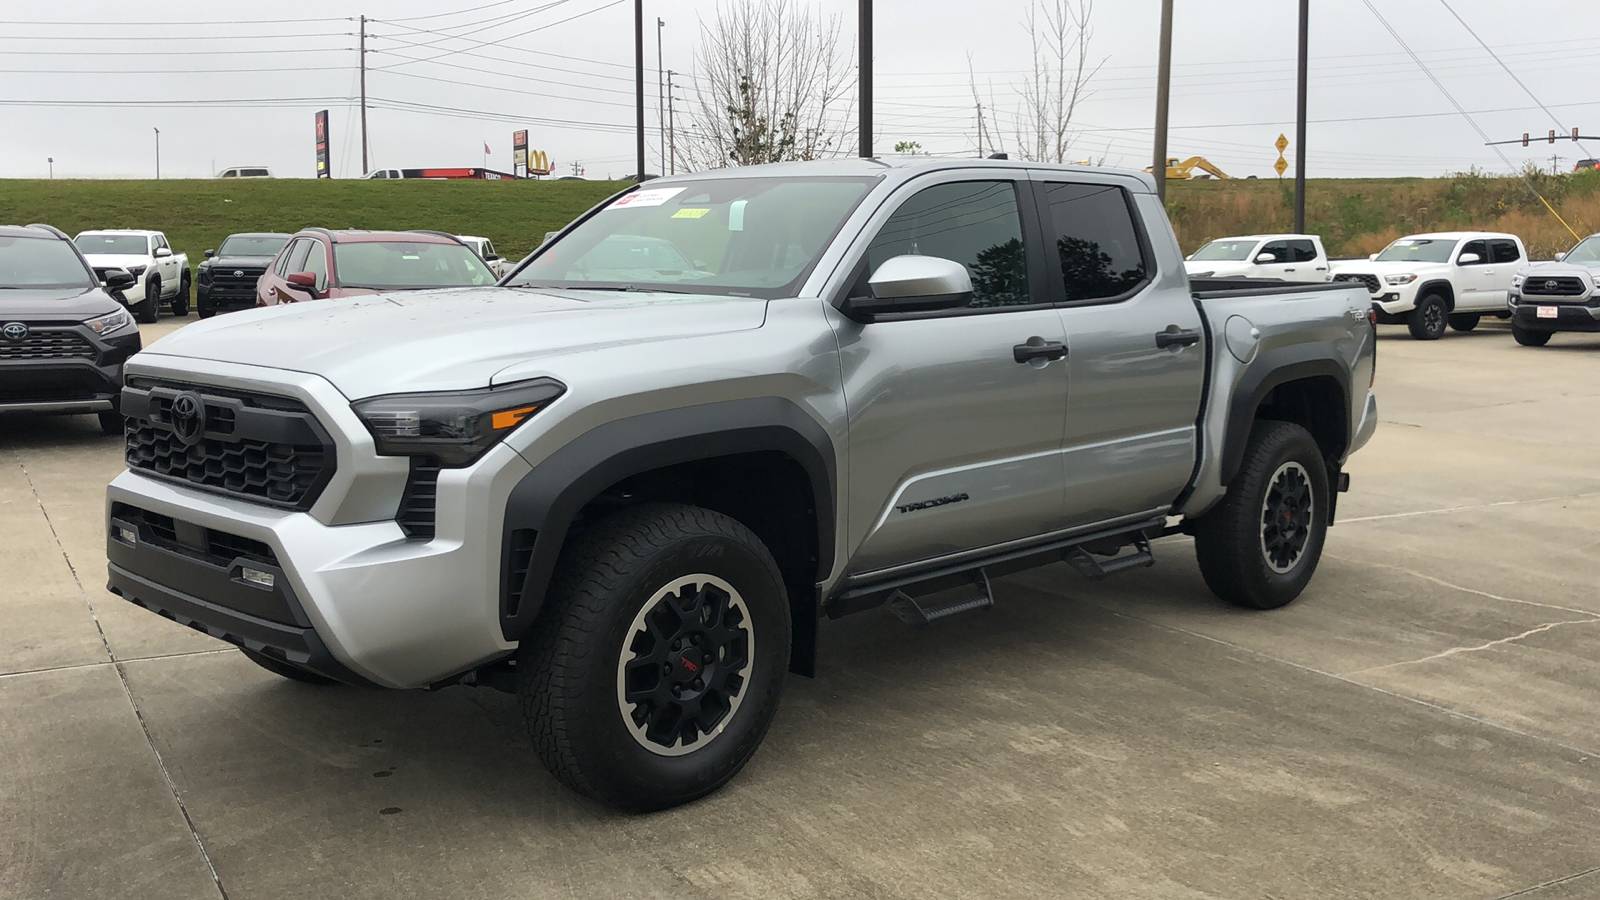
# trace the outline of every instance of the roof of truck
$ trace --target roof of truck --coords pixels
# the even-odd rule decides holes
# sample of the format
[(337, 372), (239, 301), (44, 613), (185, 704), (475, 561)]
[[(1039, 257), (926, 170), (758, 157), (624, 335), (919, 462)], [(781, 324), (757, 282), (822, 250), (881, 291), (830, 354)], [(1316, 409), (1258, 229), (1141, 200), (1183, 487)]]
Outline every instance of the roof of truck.
[(1459, 240), (1473, 238), (1502, 238), (1520, 240), (1515, 234), (1481, 231), (1455, 231), (1453, 232), (1441, 232), (1406, 235), (1396, 240), (1435, 239), (1441, 240), (1450, 239)]
[(354, 229), (328, 229), (317, 227), (304, 228), (296, 235), (308, 233), (320, 234), (330, 238), (333, 243), (354, 243), (377, 242), (445, 244), (460, 244), (453, 235), (423, 231), (374, 231)]
[(55, 240), (62, 239), (57, 234), (44, 228), (32, 225), (25, 226), (15, 225), (0, 225), (0, 237), (13, 238), (29, 238)]
[(1239, 235), (1216, 238), (1212, 240), (1255, 240), (1278, 239), (1301, 239), (1320, 240), (1320, 235), (1292, 233), (1265, 233), (1261, 234)]
[(79, 236), (87, 234), (124, 234), (150, 236), (163, 233), (155, 230), (129, 229), (91, 229), (79, 232)]

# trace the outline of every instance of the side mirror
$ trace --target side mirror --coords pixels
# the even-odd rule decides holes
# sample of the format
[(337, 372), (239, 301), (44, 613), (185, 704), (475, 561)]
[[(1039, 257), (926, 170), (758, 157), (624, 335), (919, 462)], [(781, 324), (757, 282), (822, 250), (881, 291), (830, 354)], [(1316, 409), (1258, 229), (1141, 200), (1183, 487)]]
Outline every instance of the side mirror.
[(1458, 258), (1457, 264), (1462, 266), (1479, 263), (1482, 259), (1481, 255), (1474, 253), (1463, 253)]
[(499, 261), (501, 258), (498, 254), (490, 253), (485, 257), (485, 261), (492, 262)]
[(548, 243), (561, 233), (557, 231), (546, 231), (543, 243)]
[(105, 270), (103, 281), (105, 288), (109, 290), (123, 290), (132, 287), (137, 284), (137, 279), (129, 272), (121, 268), (113, 268)]
[(1554, 261), (1559, 262), (1563, 261), (1567, 256), (1566, 252), (1557, 252), (1554, 256)]
[(320, 299), (320, 295), (316, 287), (317, 277), (314, 273), (302, 271), (289, 274), (286, 278), (287, 286), (292, 289), (309, 294), (311, 299)]
[(154, 250), (153, 257), (158, 259), (172, 256), (172, 251), (168, 248), (164, 247), (161, 247)]
[(1376, 261), (1379, 254), (1373, 253), (1366, 258), (1370, 261)]
[(1255, 264), (1270, 264), (1278, 262), (1276, 254), (1269, 252), (1264, 252), (1257, 255), (1254, 259)]
[(209, 259), (216, 257), (216, 250), (212, 249), (208, 249), (204, 251), (204, 258)]
[(970, 276), (965, 266), (957, 262), (939, 257), (912, 255), (902, 255), (886, 260), (871, 276), (868, 281), (871, 297), (848, 297), (840, 309), (845, 315), (859, 322), (873, 322), (877, 316), (896, 313), (926, 312), (964, 307), (972, 301), (973, 291)]

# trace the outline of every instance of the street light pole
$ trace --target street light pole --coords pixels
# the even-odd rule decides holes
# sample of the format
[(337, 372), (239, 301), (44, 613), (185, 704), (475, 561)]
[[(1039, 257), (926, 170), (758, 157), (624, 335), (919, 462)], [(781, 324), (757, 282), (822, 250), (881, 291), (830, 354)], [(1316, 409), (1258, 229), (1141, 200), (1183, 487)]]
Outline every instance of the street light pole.
[(636, 85), (636, 181), (641, 183), (645, 180), (646, 168), (645, 105), (643, 61), (644, 63), (644, 52), (643, 0), (634, 0), (635, 15)]
[(47, 162), (49, 165), (49, 176), (52, 181), (53, 179), (53, 157), (47, 157)]
[(160, 180), (160, 161), (159, 148), (160, 144), (159, 140), (160, 134), (159, 128), (154, 128), (155, 138), (155, 176), (156, 180)]
[(1169, 101), (1170, 89), (1173, 0), (1163, 0), (1160, 25), (1159, 52), (1154, 155), (1152, 170), (1158, 198), (1165, 202)]
[(667, 171), (666, 154), (666, 110), (664, 72), (664, 63), (662, 57), (662, 32), (665, 24), (664, 20), (657, 17), (658, 58), (658, 134), (660, 147), (661, 171), (664, 175)]
[(859, 156), (865, 158), (872, 157), (873, 92), (872, 53), (872, 0), (859, 0), (858, 41), (859, 45), (858, 84), (860, 99), (859, 124)]
[(1305, 216), (1306, 196), (1305, 176), (1306, 160), (1307, 117), (1308, 55), (1308, 22), (1309, 0), (1300, 0), (1299, 9), (1297, 111), (1296, 139), (1295, 214), (1294, 231), (1302, 235), (1306, 230)]

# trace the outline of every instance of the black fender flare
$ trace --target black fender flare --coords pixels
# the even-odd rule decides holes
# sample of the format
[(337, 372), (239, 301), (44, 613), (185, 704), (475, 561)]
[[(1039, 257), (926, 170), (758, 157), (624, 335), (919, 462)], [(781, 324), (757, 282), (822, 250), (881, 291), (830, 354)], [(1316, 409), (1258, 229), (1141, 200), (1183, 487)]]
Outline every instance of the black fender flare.
[(1427, 281), (1418, 287), (1415, 297), (1417, 302), (1430, 293), (1439, 293), (1445, 298), (1448, 312), (1453, 312), (1457, 299), (1454, 284), (1447, 279), (1436, 278)]
[[(1349, 419), (1350, 373), (1348, 365), (1336, 355), (1330, 345), (1322, 342), (1305, 342), (1268, 350), (1251, 363), (1242, 379), (1232, 392), (1222, 450), (1221, 482), (1225, 485), (1232, 483), (1241, 466), (1246, 446), (1260, 406), (1270, 392), (1280, 385), (1313, 377), (1330, 376), (1338, 384), (1341, 394), (1339, 417)], [(1350, 426), (1347, 420), (1343, 429), (1348, 443)], [(1341, 456), (1345, 450), (1341, 446), (1333, 456)]]
[[(803, 468), (810, 483), (817, 525), (817, 582), (833, 570), (837, 469), (833, 443), (825, 428), (791, 400), (770, 397), (726, 401), (648, 413), (609, 422), (583, 433), (537, 464), (510, 492), (504, 516), (500, 576), (500, 610), (502, 631), (507, 640), (520, 640), (537, 616), (571, 525), (583, 507), (607, 488), (628, 477), (670, 465), (750, 452), (775, 451), (787, 454)], [(535, 533), (517, 603), (511, 604), (514, 533), (527, 529)], [(818, 604), (813, 585), (803, 596), (791, 596), (797, 631), (814, 632)]]

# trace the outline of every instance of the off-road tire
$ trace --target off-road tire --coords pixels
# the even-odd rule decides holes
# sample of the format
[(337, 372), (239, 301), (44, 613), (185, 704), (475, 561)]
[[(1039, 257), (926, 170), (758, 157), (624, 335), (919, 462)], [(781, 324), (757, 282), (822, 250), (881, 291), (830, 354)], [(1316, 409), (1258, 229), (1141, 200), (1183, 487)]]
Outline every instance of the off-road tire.
[[(1205, 583), (1216, 596), (1234, 605), (1255, 609), (1274, 609), (1292, 602), (1304, 589), (1315, 572), (1325, 540), (1329, 502), (1329, 486), (1322, 452), (1312, 437), (1301, 425), (1273, 420), (1257, 421), (1247, 444), (1240, 470), (1228, 487), (1224, 500), (1198, 520), (1194, 531), (1197, 558)], [(1268, 509), (1273, 482), (1290, 466), (1298, 466), (1311, 496), (1303, 546), (1285, 572), (1275, 570), (1268, 555), (1266, 532), (1276, 521), (1275, 510)]]
[(252, 650), (240, 648), (243, 655), (248, 659), (264, 669), (286, 679), (314, 686), (330, 686), (340, 684), (337, 680), (318, 674), (302, 670)]
[(103, 434), (120, 436), (125, 434), (125, 418), (121, 413), (115, 410), (108, 410), (97, 413), (100, 428)]
[(1448, 317), (1448, 325), (1452, 330), (1465, 333), (1473, 331), (1479, 324), (1481, 319), (1481, 314), (1464, 314), (1453, 314)]
[(1436, 340), (1443, 336), (1447, 327), (1448, 313), (1448, 305), (1444, 297), (1436, 293), (1430, 293), (1419, 299), (1414, 309), (1408, 313), (1406, 323), (1411, 336), (1417, 340), (1427, 341)]
[(174, 317), (183, 318), (187, 317), (190, 308), (191, 286), (191, 277), (186, 268), (181, 274), (179, 290), (170, 302), (170, 310)]
[[(641, 504), (601, 520), (563, 551), (543, 608), (516, 657), (517, 688), (529, 732), (540, 759), (557, 779), (580, 793), (622, 809), (644, 811), (676, 806), (712, 793), (736, 775), (757, 749), (776, 711), (790, 654), (789, 606), (780, 570), (769, 551), (744, 525), (720, 513), (682, 504)], [(637, 664), (640, 633), (635, 630), (647, 609), (670, 600), (651, 601), (676, 580), (701, 574), (720, 578), (736, 590), (749, 614), (746, 652), (738, 704), (724, 714), (721, 725), (699, 748), (676, 747), (676, 755), (661, 755), (631, 728), (621, 695), (625, 659)], [(700, 664), (715, 665), (709, 655)]]
[(136, 317), (139, 322), (148, 324), (157, 322), (159, 318), (161, 280), (159, 275), (151, 274), (145, 284), (145, 294), (135, 313)]
[(1549, 343), (1555, 332), (1525, 329), (1514, 323), (1512, 327), (1512, 334), (1514, 339), (1519, 345), (1531, 347), (1542, 347)]

